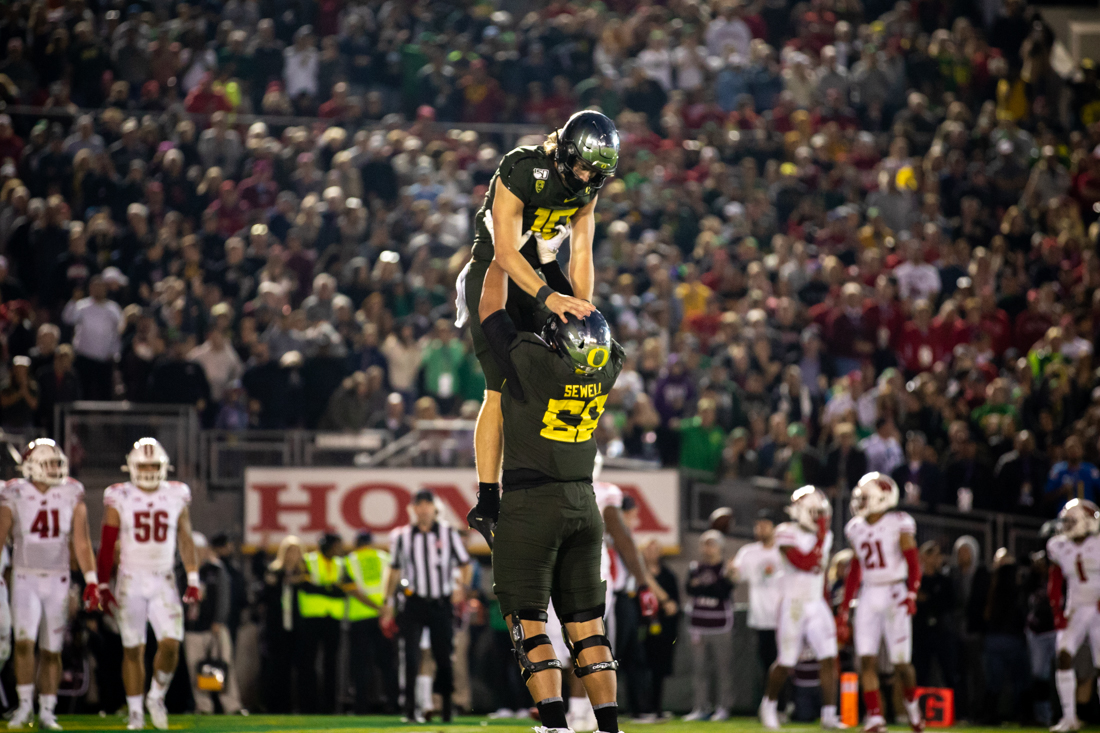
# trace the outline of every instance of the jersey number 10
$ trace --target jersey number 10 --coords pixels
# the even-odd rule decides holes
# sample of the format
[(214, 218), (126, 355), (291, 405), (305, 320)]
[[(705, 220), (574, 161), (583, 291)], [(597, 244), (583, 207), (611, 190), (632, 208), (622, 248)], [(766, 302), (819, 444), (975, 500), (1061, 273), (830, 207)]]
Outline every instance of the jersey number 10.
[(30, 528), (30, 532), (38, 535), (42, 540), (59, 537), (60, 529), (59, 513), (58, 509), (41, 509), (36, 516)]
[(165, 542), (168, 535), (168, 513), (162, 509), (154, 512), (142, 511), (134, 513), (134, 538), (136, 542), (143, 543), (147, 542), (151, 539), (156, 542)]

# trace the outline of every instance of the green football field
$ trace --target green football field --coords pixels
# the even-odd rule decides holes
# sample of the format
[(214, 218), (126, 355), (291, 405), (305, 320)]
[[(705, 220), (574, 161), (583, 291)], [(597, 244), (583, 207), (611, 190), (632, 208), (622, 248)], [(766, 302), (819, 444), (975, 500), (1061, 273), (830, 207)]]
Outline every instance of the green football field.
[[(310, 731), (406, 731), (410, 733), (529, 733), (536, 721), (490, 721), (475, 717), (462, 717), (451, 723), (404, 724), (396, 717), (285, 716), (256, 715), (248, 717), (193, 716), (174, 716), (170, 718), (170, 730), (199, 731), (206, 733), (294, 733)], [(621, 728), (629, 733), (648, 731), (663, 733), (761, 733), (763, 729), (755, 718), (745, 717), (718, 723), (702, 722), (686, 723), (675, 719), (651, 724), (633, 724), (626, 722)], [(125, 730), (125, 719), (117, 716), (60, 716), (60, 721), (66, 731), (104, 731)], [(782, 730), (791, 733), (815, 733), (821, 730), (817, 725), (789, 724)], [(1006, 728), (964, 727), (975, 733), (992, 733)], [(1043, 731), (1039, 728), (1028, 729), (1010, 726), (1017, 731)], [(894, 726), (891, 730), (901, 733), (909, 728)], [(930, 728), (930, 733), (945, 729)], [(153, 730), (148, 722), (145, 730)]]

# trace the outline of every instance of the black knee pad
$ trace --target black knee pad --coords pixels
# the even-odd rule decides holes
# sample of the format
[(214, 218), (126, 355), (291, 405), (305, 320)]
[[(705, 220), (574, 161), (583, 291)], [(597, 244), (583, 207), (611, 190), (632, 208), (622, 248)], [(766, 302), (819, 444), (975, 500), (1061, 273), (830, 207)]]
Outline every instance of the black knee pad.
[(533, 674), (552, 669), (562, 670), (562, 662), (555, 657), (540, 661), (531, 661), (528, 656), (529, 652), (538, 646), (552, 646), (550, 639), (545, 633), (526, 638), (520, 620), (526, 620), (546, 622), (548, 617), (546, 611), (530, 610), (520, 610), (511, 614), (509, 618), (511, 626), (511, 638), (513, 645), (513, 652), (521, 668), (521, 677), (526, 683)]
[(574, 642), (570, 638), (565, 628), (565, 623), (582, 623), (597, 619), (603, 619), (606, 607), (602, 604), (595, 608), (563, 615), (563, 635), (572, 655), (574, 664), (574, 674), (578, 679), (590, 674), (603, 671), (615, 671), (618, 667), (618, 663), (613, 654), (611, 660), (597, 662), (587, 665), (582, 665), (579, 660), (579, 655), (583, 650), (598, 646), (606, 646), (610, 652), (613, 648), (609, 639), (605, 634), (596, 634), (585, 637)]

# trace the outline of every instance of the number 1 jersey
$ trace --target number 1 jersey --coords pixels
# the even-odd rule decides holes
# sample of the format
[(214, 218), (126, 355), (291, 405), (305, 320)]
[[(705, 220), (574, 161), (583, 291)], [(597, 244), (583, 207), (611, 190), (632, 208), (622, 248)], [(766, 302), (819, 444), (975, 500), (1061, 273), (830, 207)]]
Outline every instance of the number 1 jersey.
[(191, 489), (184, 483), (164, 480), (156, 490), (145, 491), (130, 483), (115, 484), (107, 488), (104, 494), (104, 506), (116, 509), (120, 517), (120, 572), (144, 571), (155, 573), (170, 572), (174, 569), (177, 541), (177, 528), (180, 515), (191, 499)]
[(1067, 587), (1066, 607), (1067, 611), (1086, 606), (1096, 606), (1100, 598), (1100, 536), (1090, 535), (1079, 543), (1063, 535), (1057, 535), (1048, 539), (1047, 548), (1048, 559), (1059, 566), (1066, 581)]
[(84, 500), (84, 486), (74, 479), (67, 479), (43, 492), (27, 479), (15, 479), (5, 484), (0, 494), (0, 501), (11, 510), (13, 516), (12, 535), (14, 544), (12, 559), (13, 568), (21, 570), (52, 570), (68, 572), (70, 568), (70, 541), (75, 507)]
[(876, 522), (870, 523), (862, 516), (853, 517), (845, 526), (845, 537), (860, 561), (863, 583), (875, 585), (886, 585), (906, 580), (908, 576), (908, 566), (902, 551), (900, 543), (902, 534), (916, 535), (916, 523), (910, 515), (901, 511), (889, 511), (881, 516)]

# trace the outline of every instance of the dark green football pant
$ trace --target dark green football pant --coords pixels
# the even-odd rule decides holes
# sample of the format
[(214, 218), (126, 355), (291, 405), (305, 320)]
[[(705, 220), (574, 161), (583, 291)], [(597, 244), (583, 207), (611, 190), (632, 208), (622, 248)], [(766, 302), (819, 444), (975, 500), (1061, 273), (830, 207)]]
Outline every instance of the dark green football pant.
[(591, 484), (586, 482), (563, 482), (504, 492), (502, 496), (499, 521), (495, 533), (493, 550), (494, 588), (504, 618), (519, 610), (545, 610), (552, 598), (558, 617), (596, 608), (605, 602), (605, 582), (599, 577), (604, 526)]

